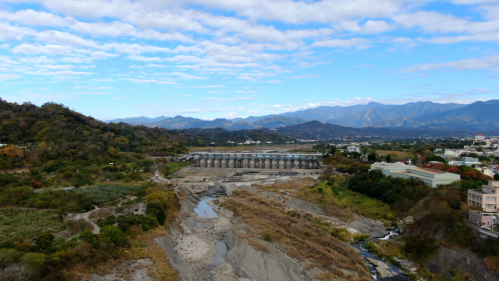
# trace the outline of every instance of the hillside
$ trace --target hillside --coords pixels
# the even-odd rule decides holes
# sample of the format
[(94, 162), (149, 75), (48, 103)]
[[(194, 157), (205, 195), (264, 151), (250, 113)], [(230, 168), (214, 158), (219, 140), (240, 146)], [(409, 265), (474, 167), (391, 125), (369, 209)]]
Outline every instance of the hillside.
[(429, 102), (414, 102), (401, 105), (395, 105), (389, 108), (387, 107), (378, 107), (359, 112), (345, 117), (328, 121), (328, 122), (344, 126), (355, 127), (381, 127), (374, 124), (379, 121), (396, 120), (402, 118), (413, 119), (432, 114), (440, 113), (451, 110), (463, 107), (465, 105), (451, 103), (447, 104), (441, 104)]
[(0, 157), (0, 169), (24, 168), (29, 167), (42, 167), (53, 161), (65, 160), (85, 164), (104, 164), (116, 161), (120, 156), (120, 152), (130, 152), (147, 153), (159, 155), (173, 155), (186, 151), (181, 135), (175, 137), (166, 130), (141, 126), (133, 126), (123, 123), (106, 124), (93, 118), (73, 111), (61, 104), (47, 103), (39, 107), (30, 103), (18, 104), (0, 100), (0, 142), (7, 144), (13, 144), (27, 147), (22, 154), (22, 157)]
[(315, 121), (309, 122), (297, 125), (289, 126), (277, 129), (276, 131), (284, 135), (299, 139), (328, 139), (333, 138), (356, 137), (379, 138), (400, 138), (423, 137), (440, 137), (463, 136), (469, 136), (471, 135), (459, 130), (453, 131), (454, 130), (431, 129), (428, 128), (424, 129), (414, 129), (410, 130), (398, 129), (376, 128), (371, 127), (365, 128), (353, 128)]

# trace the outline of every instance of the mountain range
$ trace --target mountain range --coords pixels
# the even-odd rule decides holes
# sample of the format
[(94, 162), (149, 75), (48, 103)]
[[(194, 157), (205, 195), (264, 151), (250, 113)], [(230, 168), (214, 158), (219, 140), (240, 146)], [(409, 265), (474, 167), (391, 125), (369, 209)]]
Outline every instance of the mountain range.
[(258, 116), (251, 116), (246, 118), (205, 120), (182, 116), (149, 118), (145, 116), (112, 120), (106, 121), (110, 123), (122, 122), (134, 125), (144, 125), (150, 127), (173, 129), (206, 128), (223, 128), (229, 130), (236, 130), (266, 128), (277, 129), (305, 123), (313, 124), (309, 121), (319, 121), (323, 123), (355, 128), (367, 128), (408, 129), (412, 130), (421, 129), (435, 129), (461, 131), (474, 134), (479, 133), (491, 135), (498, 135), (499, 121), (499, 100), (490, 100), (485, 102), (479, 101), (468, 105), (452, 103), (444, 104), (429, 102), (413, 102), (400, 105), (389, 105), (373, 102), (363, 105), (356, 105), (344, 107), (336, 106), (321, 106), (316, 108), (274, 115)]

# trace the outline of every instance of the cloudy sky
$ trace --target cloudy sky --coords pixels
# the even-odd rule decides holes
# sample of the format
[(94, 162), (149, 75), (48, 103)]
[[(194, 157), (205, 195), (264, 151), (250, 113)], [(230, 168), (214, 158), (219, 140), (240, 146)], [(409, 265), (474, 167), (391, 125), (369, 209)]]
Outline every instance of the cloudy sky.
[(103, 120), (143, 115), (151, 117), (180, 115), (206, 119), (244, 117), (251, 115), (262, 115), (316, 107), (322, 105), (341, 106), (367, 103), (371, 101), (396, 104), (425, 100), (443, 103), (449, 102), (470, 103), (479, 100), (498, 99), (499, 25), (498, 0), (459, 0), (443, 1), (421, 0), (341, 0), (304, 1), (276, 0), (133, 0), (0, 0), (0, 97), (10, 102), (31, 102), (39, 105), (51, 101), (64, 104), (77, 111)]

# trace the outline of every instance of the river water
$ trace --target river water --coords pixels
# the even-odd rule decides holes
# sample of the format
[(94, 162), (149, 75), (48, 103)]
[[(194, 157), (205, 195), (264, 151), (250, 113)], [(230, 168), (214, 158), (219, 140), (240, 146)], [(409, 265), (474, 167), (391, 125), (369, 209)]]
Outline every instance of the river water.
[[(219, 217), (213, 209), (208, 203), (211, 200), (215, 199), (211, 197), (206, 196), (201, 198), (198, 205), (194, 209), (195, 213), (201, 218), (217, 218)], [(217, 267), (226, 262), (224, 257), (228, 250), (227, 246), (223, 240), (218, 240), (215, 245), (217, 251), (213, 257), (213, 264)]]
[[(401, 273), (400, 269), (396, 266), (392, 264), (385, 261), (369, 252), (365, 247), (366, 242), (359, 242), (352, 245), (357, 249), (358, 249), (363, 260), (368, 267), (370, 271), (373, 280), (382, 280), (386, 281), (391, 280), (397, 281), (402, 280), (408, 280), (407, 276)], [(386, 278), (382, 279), (378, 277), (377, 272), (374, 265), (368, 262), (367, 258), (371, 258), (386, 263), (389, 267), (391, 271), (399, 273), (398, 275), (390, 278)], [(395, 230), (390, 230), (390, 233), (383, 237), (377, 240), (387, 240), (394, 236), (398, 235)]]

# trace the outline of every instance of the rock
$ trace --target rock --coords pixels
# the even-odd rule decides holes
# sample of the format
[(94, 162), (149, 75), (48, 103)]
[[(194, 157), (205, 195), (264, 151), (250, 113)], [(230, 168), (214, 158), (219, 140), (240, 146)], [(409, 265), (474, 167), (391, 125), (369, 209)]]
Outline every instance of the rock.
[(264, 281), (277, 280), (297, 281), (302, 280), (310, 281), (317, 280), (304, 270), (303, 266), (283, 253), (272, 249), (269, 253), (257, 250), (251, 247), (243, 240), (239, 238), (234, 230), (229, 231), (224, 240), (229, 249), (226, 255), (226, 260), (234, 267), (234, 272), (243, 278), (247, 278), (253, 280), (260, 280)]
[(368, 261), (373, 264), (376, 268), (376, 270), (380, 278), (384, 278), (393, 277), (398, 275), (398, 273), (391, 270), (388, 265), (380, 261), (376, 260), (372, 258), (367, 258)]
[(356, 230), (361, 233), (365, 233), (370, 235), (372, 237), (382, 237), (389, 233), (385, 228), (382, 222), (362, 217), (361, 219), (353, 222), (349, 224), (346, 225)]

